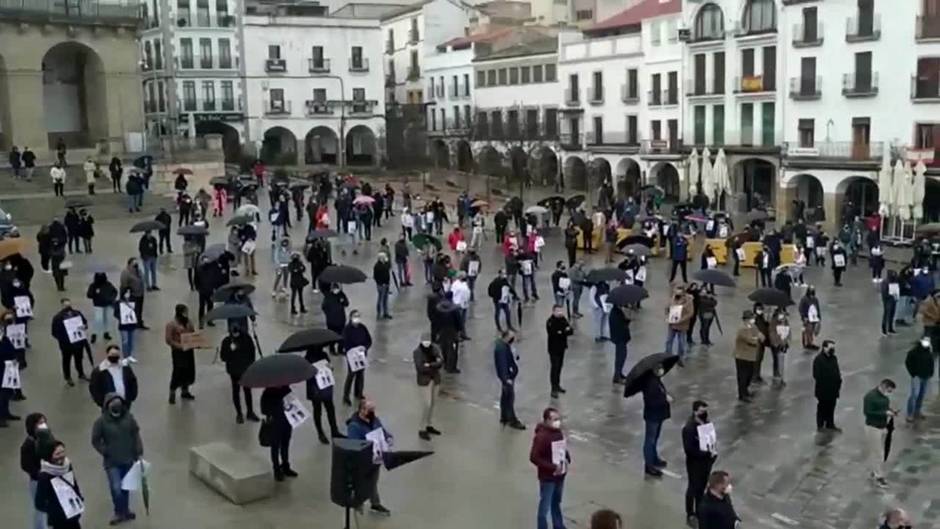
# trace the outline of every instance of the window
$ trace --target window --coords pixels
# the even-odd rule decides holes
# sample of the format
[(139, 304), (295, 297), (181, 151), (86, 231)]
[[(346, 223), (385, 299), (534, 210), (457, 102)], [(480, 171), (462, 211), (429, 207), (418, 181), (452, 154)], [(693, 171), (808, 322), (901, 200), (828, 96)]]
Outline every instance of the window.
[(212, 39), (202, 38), (199, 40), (200, 48), (200, 67), (203, 69), (210, 69), (213, 67), (212, 52)]
[(220, 84), (222, 100), (221, 101), (221, 111), (233, 111), (235, 107), (233, 88), (233, 81), (221, 81)]
[(472, 121), (471, 105), (464, 105), (463, 110), (464, 108), (464, 125), (466, 128), (470, 128)]
[(545, 82), (554, 82), (557, 80), (556, 73), (556, 64), (545, 64)]
[(507, 75), (507, 68), (503, 68), (498, 70), (498, 84), (501, 85), (506, 85), (508, 76)]
[(753, 130), (754, 108), (753, 103), (743, 103), (741, 106), (741, 123), (740, 132), (741, 136), (740, 141), (740, 145), (753, 145)]
[(453, 74), (452, 79), (452, 96), (456, 98), (459, 94), (459, 85), (458, 76)]
[(419, 58), (417, 50), (411, 50), (410, 57), (410, 66), (409, 77), (413, 80), (417, 80), (420, 75), (419, 64)]
[(755, 74), (755, 53), (753, 48), (742, 49), (741, 62), (742, 77), (753, 77)]
[(155, 106), (155, 102), (156, 98), (154, 92), (154, 82), (147, 82), (146, 85), (147, 90), (146, 91), (147, 95), (145, 103), (146, 111), (152, 113)]
[(650, 121), (651, 136), (653, 140), (661, 140), (661, 122), (657, 120)]
[(566, 96), (566, 101), (569, 102), (576, 103), (580, 101), (580, 97), (579, 76), (576, 74), (569, 74), (569, 85), (568, 90)]
[(192, 69), (194, 65), (193, 56), (193, 46), (192, 39), (188, 38), (182, 38), (180, 41), (180, 66), (184, 69)]
[(922, 123), (917, 123), (915, 126), (915, 142), (916, 148), (927, 149), (934, 149), (934, 160), (940, 159), (940, 124)]
[(874, 0), (858, 0), (858, 6), (857, 37), (869, 37), (874, 36)]
[(703, 105), (696, 105), (694, 108), (694, 129), (693, 140), (695, 145), (706, 145), (706, 107)]
[(268, 59), (272, 60), (281, 59), (281, 50), (279, 45), (268, 45)]
[(159, 39), (153, 40), (155, 62), (154, 67), (158, 70), (163, 70), (163, 58), (162, 41)]
[(855, 91), (860, 92), (866, 92), (872, 90), (872, 52), (855, 53), (855, 63), (854, 86)]
[(440, 110), (440, 114), (441, 130), (446, 130), (447, 128), (446, 115), (446, 109), (442, 108)]
[(202, 110), (207, 111), (215, 111), (216, 107), (215, 94), (215, 86), (213, 81), (203, 81), (202, 86), (203, 106)]
[(483, 138), (487, 138), (489, 135), (489, 126), (486, 112), (478, 112), (476, 118), (476, 136)]
[(670, 149), (675, 149), (678, 145), (678, 119), (668, 119), (667, 122), (668, 140)]
[(354, 68), (359, 69), (363, 68), (363, 48), (360, 46), (353, 46), (351, 49), (351, 66)]
[[(322, 69), (324, 66), (324, 50), (323, 46), (313, 46), (311, 49), (312, 66), (318, 69)], [(394, 72), (394, 61), (391, 61), (390, 64), (392, 66), (391, 71)]]
[(744, 21), (744, 28), (747, 33), (758, 33), (775, 31), (776, 27), (774, 0), (749, 0), (745, 8)]
[(654, 19), (650, 24), (650, 34), (651, 44), (654, 46), (659, 46), (661, 41), (661, 28), (660, 21)]
[(496, 86), (496, 70), (492, 69), (487, 71), (487, 80), (486, 85), (489, 86)]
[(178, 0), (177, 5), (177, 26), (184, 27), (192, 25), (191, 21), (190, 0)]
[(284, 90), (279, 88), (273, 88), (269, 90), (270, 104), (270, 110), (275, 111), (285, 111)]
[(720, 39), (724, 38), (723, 14), (719, 6), (713, 3), (709, 3), (702, 7), (696, 17), (693, 36), (695, 40), (705, 40)]
[(593, 73), (592, 101), (601, 102), (604, 100), (603, 81), (603, 74), (600, 70)]
[(525, 139), (533, 139), (538, 137), (538, 109), (527, 109), (525, 116)]
[(509, 110), (507, 113), (507, 127), (508, 133), (510, 138), (518, 138), (520, 133), (519, 120), (519, 112), (516, 110)]
[(771, 146), (775, 145), (775, 102), (766, 102), (762, 104), (762, 146)]
[(501, 138), (502, 134), (502, 126), (501, 111), (492, 111), (490, 115), (491, 129), (491, 133), (496, 139)]
[(532, 67), (533, 83), (543, 83), (543, 65), (536, 65)]
[(519, 85), (519, 70), (516, 66), (509, 69), (509, 85)]
[(485, 87), (486, 85), (486, 72), (482, 71), (477, 71), (476, 74), (476, 86), (479, 87)]
[(163, 81), (158, 81), (157, 89), (158, 112), (166, 112), (166, 106), (165, 85)]
[(776, 87), (776, 46), (765, 46), (762, 49), (763, 62), (762, 60), (762, 83), (764, 91), (774, 91)]
[(628, 69), (627, 72), (627, 97), (631, 99), (636, 99), (639, 97), (638, 76), (638, 69)]
[(627, 132), (627, 143), (632, 145), (639, 144), (638, 131), (638, 119), (636, 115), (628, 115), (627, 118), (626, 130)]
[(918, 58), (914, 98), (935, 98), (940, 97), (940, 58), (936, 57)]
[(558, 116), (557, 109), (551, 108), (545, 110), (544, 123), (544, 133), (547, 138), (556, 138), (558, 133)]
[(223, 68), (227, 69), (232, 68), (231, 46), (229, 38), (218, 39), (219, 55), (219, 68)]
[(660, 105), (662, 100), (661, 97), (662, 93), (661, 80), (661, 74), (653, 74), (651, 77), (651, 93), (650, 104), (656, 105)]
[(706, 54), (702, 53), (694, 55), (693, 59), (694, 77), (694, 82), (693, 95), (702, 95), (706, 93)]
[(674, 72), (668, 72), (668, 80), (667, 97), (666, 104), (673, 105), (678, 104), (678, 81), (677, 72), (673, 71)]
[(438, 81), (437, 93), (438, 97), (444, 97), (445, 87), (444, 78), (443, 76), (439, 76)]
[(725, 76), (725, 52), (715, 52), (713, 55), (713, 89), (715, 94), (724, 94), (726, 85)]
[(209, 8), (209, 0), (197, 0), (197, 25), (201, 27), (207, 27), (210, 25)]
[(319, 104), (325, 103), (327, 100), (327, 92), (325, 88), (317, 88), (313, 90), (313, 101)]
[(357, 102), (361, 102), (365, 101), (365, 88), (353, 88), (352, 92), (353, 98), (352, 96), (353, 101)]
[(521, 84), (527, 84), (531, 82), (531, 66), (525, 66), (520, 68), (520, 80)]
[(386, 53), (390, 53), (394, 51), (394, 32), (393, 28), (388, 30), (388, 35), (386, 43)]
[(799, 146), (802, 148), (813, 148), (815, 143), (814, 136), (815, 130), (814, 123), (814, 119), (799, 119), (798, 124)]
[(146, 41), (144, 47), (144, 63), (145, 69), (149, 70), (153, 68), (152, 46), (150, 41)]
[[(463, 96), (468, 97), (470, 96), (470, 78), (469, 74), (463, 74), (463, 85), (464, 87)], [(467, 121), (469, 122), (469, 118)]]
[(713, 118), (712, 123), (713, 127), (712, 134), (712, 145), (723, 145), (725, 141), (724, 137), (725, 129), (725, 109), (724, 105), (714, 105), (712, 109), (713, 111)]
[(593, 118), (594, 136), (594, 143), (600, 145), (604, 144), (603, 137), (603, 116), (596, 116)]
[(429, 111), (431, 119), (431, 130), (436, 132), (437, 128), (437, 114), (435, 110), (433, 108), (429, 107)]
[(816, 57), (803, 57), (801, 60), (801, 74), (800, 79), (799, 94), (804, 95), (812, 95), (816, 93), (816, 85), (815, 81), (816, 77)]
[(195, 81), (185, 81), (182, 83), (183, 93), (183, 108), (187, 111), (196, 111), (196, 94)]
[(799, 42), (813, 42), (817, 41), (819, 37), (818, 32), (818, 13), (816, 6), (802, 8), (803, 34), (796, 37), (802, 40)]
[(454, 128), (458, 128), (457, 129), (461, 128), (460, 118), (461, 116), (460, 111), (460, 107), (456, 105), (454, 107), (453, 105), (454, 121)]
[(216, 17), (218, 26), (228, 27), (230, 23), (228, 19), (228, 11), (227, 0), (216, 0)]
[(580, 21), (589, 20), (593, 19), (593, 9), (583, 9), (581, 10), (577, 10), (575, 14), (576, 21)]

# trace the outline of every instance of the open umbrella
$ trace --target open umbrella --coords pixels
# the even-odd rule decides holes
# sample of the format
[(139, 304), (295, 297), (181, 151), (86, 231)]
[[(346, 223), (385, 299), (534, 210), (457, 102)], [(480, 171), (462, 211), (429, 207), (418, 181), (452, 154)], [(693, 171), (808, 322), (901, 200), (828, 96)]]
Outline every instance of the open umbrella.
[(260, 215), (260, 210), (257, 205), (251, 204), (246, 204), (241, 206), (236, 210), (235, 215), (238, 216), (253, 216)]
[(775, 288), (761, 288), (752, 292), (748, 295), (748, 299), (756, 303), (760, 303), (764, 305), (771, 306), (785, 307), (793, 304), (793, 302), (787, 294), (788, 293)]
[(644, 288), (637, 285), (628, 284), (619, 286), (611, 290), (608, 296), (607, 301), (612, 304), (622, 306), (633, 305), (648, 297), (648, 293)]
[(221, 320), (236, 319), (245, 318), (256, 315), (256, 312), (244, 304), (238, 303), (226, 303), (215, 307), (205, 315), (206, 320), (210, 321)]
[(579, 194), (568, 198), (566, 201), (566, 206), (570, 209), (576, 209), (583, 204), (586, 199), (585, 195)]
[(632, 235), (624, 238), (617, 242), (618, 247), (622, 249), (623, 248), (629, 245), (638, 244), (651, 248), (654, 244), (654, 242), (652, 238), (641, 235)]
[(266, 356), (252, 363), (241, 376), (239, 383), (242, 387), (259, 388), (287, 386), (308, 380), (316, 374), (316, 368), (301, 356), (283, 354)]
[(338, 235), (336, 231), (331, 229), (316, 229), (311, 231), (307, 234), (306, 239), (308, 241), (312, 241), (318, 239), (322, 239), (335, 237)]
[(437, 238), (431, 235), (425, 234), (417, 234), (412, 238), (412, 242), (415, 247), (420, 248), (424, 248), (428, 244), (433, 244), (439, 251), (442, 247), (441, 241)]
[(383, 453), (383, 460), (386, 470), (392, 470), (403, 465), (428, 456), (433, 455), (434, 451), (391, 451)]
[(241, 292), (246, 295), (250, 295), (256, 289), (255, 285), (241, 281), (232, 281), (227, 284), (223, 285), (216, 290), (213, 298), (218, 301), (225, 301), (229, 299), (237, 292)]
[(439, 313), (443, 314), (447, 314), (452, 313), (458, 310), (458, 306), (451, 301), (452, 300), (444, 299), (437, 304), (435, 308)]
[(257, 220), (253, 217), (244, 215), (236, 215), (231, 218), (226, 222), (226, 226), (243, 226), (251, 223)]
[(725, 272), (721, 270), (713, 269), (704, 269), (693, 273), (693, 279), (706, 283), (719, 286), (732, 287), (736, 286), (734, 279)]
[(208, 232), (208, 228), (204, 226), (194, 225), (189, 225), (178, 228), (177, 234), (183, 236), (205, 236)]
[(366, 195), (360, 195), (353, 200), (353, 205), (370, 205), (376, 201), (372, 196)]
[(351, 284), (365, 282), (367, 278), (365, 273), (354, 267), (346, 265), (332, 265), (325, 268), (319, 276), (318, 280), (328, 283)]
[(176, 168), (173, 172), (174, 175), (192, 175), (193, 173), (194, 172), (190, 169), (185, 167), (178, 167), (180, 168)]
[(559, 205), (563, 207), (566, 203), (566, 199), (562, 196), (557, 195), (551, 196), (538, 201), (537, 204), (550, 209)]
[(653, 376), (653, 370), (658, 366), (662, 366), (665, 372), (669, 372), (679, 360), (678, 356), (663, 352), (649, 355), (641, 359), (630, 371), (625, 377), (624, 386), (624, 397), (628, 398), (642, 391), (649, 376)]
[(68, 198), (65, 202), (65, 208), (83, 208), (91, 206), (93, 204), (90, 200), (83, 198)]
[(228, 252), (226, 245), (222, 243), (217, 243), (209, 246), (202, 252), (202, 255), (207, 257), (210, 261), (214, 261), (219, 259), (222, 255)]
[(296, 332), (288, 337), (276, 351), (281, 353), (298, 352), (302, 352), (310, 348), (332, 343), (342, 340), (342, 336), (331, 330), (324, 328), (313, 328)]
[(147, 221), (142, 221), (135, 224), (130, 228), (129, 232), (133, 233), (151, 231), (159, 231), (164, 230), (168, 227), (165, 224), (158, 221), (152, 220)]
[(148, 155), (143, 155), (133, 160), (133, 166), (140, 168), (144, 168), (151, 164), (154, 156)]
[(217, 185), (227, 186), (232, 182), (228, 177), (222, 176), (217, 176), (210, 179), (209, 183), (214, 186)]
[(490, 205), (487, 201), (478, 199), (479, 200), (475, 200), (471, 203), (471, 207), (480, 209), (482, 208), (486, 208)]
[(543, 215), (548, 213), (548, 209), (545, 207), (539, 205), (530, 206), (530, 207), (525, 210), (525, 214)]
[(638, 244), (629, 244), (622, 248), (622, 250), (625, 254), (638, 256), (643, 257), (649, 256), (651, 251), (649, 247), (643, 244)]
[(0, 241), (0, 259), (5, 259), (16, 254), (22, 254), (25, 248), (25, 240), (21, 238), (16, 237), (14, 238), (6, 238)]
[(649, 194), (655, 196), (660, 196), (664, 195), (664, 190), (660, 187), (656, 185), (648, 184), (641, 187), (640, 189), (642, 193)]
[(606, 267), (591, 270), (587, 275), (585, 281), (589, 283), (597, 283), (611, 281), (622, 281), (627, 277), (627, 273), (625, 271), (615, 267)]

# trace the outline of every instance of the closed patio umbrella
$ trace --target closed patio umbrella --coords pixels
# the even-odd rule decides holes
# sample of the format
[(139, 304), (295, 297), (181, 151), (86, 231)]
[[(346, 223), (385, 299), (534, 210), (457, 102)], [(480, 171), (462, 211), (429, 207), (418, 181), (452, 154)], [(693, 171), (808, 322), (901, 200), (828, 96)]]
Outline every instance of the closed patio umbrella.
[(711, 160), (711, 152), (707, 147), (703, 150), (701, 162), (701, 193), (710, 198), (714, 197), (715, 181), (713, 171), (713, 166)]
[(924, 211), (923, 204), (925, 197), (925, 188), (926, 182), (925, 180), (926, 166), (921, 159), (914, 168), (913, 189), (913, 209), (912, 213), (915, 220), (921, 220), (924, 216)]
[(693, 147), (688, 160), (688, 164), (689, 200), (691, 200), (698, 195), (700, 190), (698, 184), (700, 171), (699, 158), (696, 150)]
[(884, 217), (891, 215), (894, 210), (894, 200), (893, 173), (887, 152), (882, 161), (882, 166), (878, 176), (879, 199), (880, 204), (879, 209), (880, 214)]

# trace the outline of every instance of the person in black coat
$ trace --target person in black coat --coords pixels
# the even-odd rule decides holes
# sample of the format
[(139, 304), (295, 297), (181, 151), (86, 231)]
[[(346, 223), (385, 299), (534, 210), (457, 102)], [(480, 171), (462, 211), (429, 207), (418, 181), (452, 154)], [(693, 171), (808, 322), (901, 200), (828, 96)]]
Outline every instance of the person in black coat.
[[(111, 345), (107, 348), (106, 359), (92, 370), (89, 379), (89, 392), (93, 400), (100, 409), (105, 404), (105, 397), (109, 394), (117, 394), (122, 398), (128, 407), (138, 398), (139, 389), (137, 377), (128, 363), (122, 361), (120, 348), (115, 345)], [(120, 387), (123, 391), (116, 391)], [(115, 379), (120, 376), (120, 380)]]
[(42, 529), (48, 527), (45, 513), (35, 508), (35, 498), (38, 479), (41, 467), (40, 453), (52, 440), (46, 417), (41, 413), (32, 413), (26, 416), (24, 423), (27, 435), (20, 447), (20, 468), (28, 476), (29, 482), (30, 499), (32, 500), (31, 510), (32, 524), (33, 529)]
[[(444, 293), (440, 291), (442, 295), (441, 302), (432, 308), (434, 321), (432, 335), (432, 340), (440, 347), (444, 360), (444, 368), (446, 372), (456, 374), (461, 372), (457, 366), (458, 362), (459, 334), (461, 327), (461, 320), (459, 310), (452, 302), (452, 296), (450, 292)], [(440, 310), (445, 307), (449, 310)]]
[(92, 240), (95, 234), (94, 229), (94, 218), (85, 209), (81, 209), (79, 215), (78, 234), (83, 244), (85, 253), (92, 253)]
[[(342, 331), (343, 338), (342, 343), (343, 351), (347, 353), (352, 349), (359, 347), (363, 347), (367, 355), (373, 343), (371, 335), (368, 329), (362, 321), (358, 310), (351, 310), (349, 316), (349, 322)], [(350, 394), (351, 389), (355, 386), (354, 390), (355, 397), (360, 400), (363, 398), (365, 373), (365, 369), (354, 372), (350, 369), (347, 360), (347, 372), (344, 383), (343, 402), (347, 405), (351, 405)]]
[(568, 320), (565, 316), (565, 307), (555, 304), (552, 310), (552, 314), (546, 322), (547, 342), (548, 353), (550, 362), (550, 374), (551, 394), (552, 398), (558, 398), (558, 393), (566, 393), (565, 389), (560, 385), (560, 378), (563, 365), (565, 352), (568, 347), (568, 337), (573, 335), (573, 330)]
[(62, 298), (61, 303), (61, 310), (53, 317), (51, 325), (51, 335), (56, 339), (60, 349), (63, 375), (66, 382), (69, 386), (74, 386), (70, 365), (73, 360), (79, 380), (87, 380), (83, 367), (82, 353), (87, 349), (89, 357), (91, 357), (90, 350), (87, 339), (77, 339), (68, 335), (64, 322), (72, 318), (80, 318), (83, 325), (87, 330), (87, 321), (84, 315), (72, 307), (69, 298)]
[(651, 373), (646, 375), (646, 380), (642, 390), (644, 402), (643, 417), (646, 425), (643, 449), (645, 468), (645, 473), (650, 476), (660, 477), (664, 474), (660, 469), (666, 467), (667, 463), (658, 456), (657, 446), (661, 431), (663, 422), (671, 417), (670, 405), (672, 398), (667, 392), (661, 378), (665, 372), (661, 365), (655, 368)]
[(299, 253), (294, 252), (291, 256), (288, 266), (289, 284), (291, 291), (291, 315), (297, 314), (295, 304), (299, 299), (300, 313), (306, 313), (303, 297), (303, 289), (309, 283), (304, 274), (305, 274), (306, 268)]
[(172, 219), (169, 213), (162, 207), (157, 215), (156, 215), (154, 220), (163, 224), (167, 228), (158, 230), (159, 246), (159, 252), (162, 256), (165, 250), (168, 254), (173, 252), (171, 245), (170, 232), (170, 228), (172, 225)]
[(269, 429), (270, 435), (270, 452), (274, 473), (275, 480), (283, 481), (285, 477), (297, 477), (298, 475), (291, 467), (289, 461), (289, 449), (292, 433), (292, 428), (286, 417), (284, 409), (284, 398), (291, 393), (290, 386), (264, 388), (260, 402), (262, 415), (264, 415), (265, 427)]
[(740, 520), (733, 506), (730, 496), (732, 488), (730, 475), (726, 472), (721, 470), (712, 472), (708, 479), (708, 487), (699, 505), (697, 514), (698, 522), (698, 529), (736, 529)]
[[(321, 307), (325, 317), (325, 323), (327, 328), (337, 333), (342, 334), (347, 322), (346, 313), (346, 309), (349, 305), (349, 301), (346, 295), (341, 289), (340, 284), (332, 284), (324, 296)], [(338, 342), (333, 345), (333, 354), (340, 354), (340, 345)]]
[(40, 468), (36, 482), (36, 490), (34, 505), (37, 510), (46, 514), (48, 526), (52, 529), (81, 529), (80, 520), (81, 514), (67, 519), (56, 494), (53, 482), (61, 482), (73, 489), (79, 501), (84, 501), (74, 470), (66, 455), (64, 443), (56, 440), (40, 450)]
[(236, 424), (244, 424), (240, 394), (240, 390), (244, 397), (248, 421), (258, 422), (259, 418), (254, 414), (251, 387), (240, 387), (239, 382), (241, 377), (247, 368), (256, 360), (256, 349), (253, 341), (240, 326), (234, 325), (229, 331), (229, 335), (224, 338), (220, 347), (220, 358), (225, 364), (227, 373), (230, 377), (232, 400), (236, 413)]
[(682, 429), (681, 433), (686, 460), (688, 483), (685, 495), (685, 505), (687, 520), (690, 526), (692, 521), (697, 517), (698, 509), (707, 485), (708, 478), (717, 455), (714, 450), (701, 450), (698, 427), (708, 423), (708, 406), (706, 402), (697, 399), (692, 406), (693, 413)]
[(94, 331), (91, 336), (91, 343), (94, 344), (97, 340), (97, 333), (101, 332), (105, 341), (111, 341), (110, 326), (110, 316), (118, 296), (117, 288), (109, 281), (106, 274), (99, 272), (94, 275), (93, 280), (86, 292), (86, 297), (93, 302), (95, 320)]
[(623, 384), (625, 380), (623, 372), (624, 365), (627, 358), (628, 350), (627, 346), (631, 339), (630, 325), (631, 319), (629, 315), (630, 308), (616, 306), (612, 308), (608, 316), (610, 340), (614, 344), (615, 352), (614, 371), (612, 380), (613, 384)]
[(80, 217), (74, 208), (69, 208), (64, 218), (64, 222), (67, 233), (67, 243), (69, 254), (82, 253), (82, 249), (80, 243)]
[(830, 430), (836, 432), (842, 431), (834, 424), (834, 414), (837, 401), (839, 397), (842, 383), (842, 378), (838, 360), (835, 353), (835, 342), (831, 340), (825, 340), (820, 351), (814, 359), (812, 369), (815, 386), (814, 392), (817, 402), (816, 422), (818, 431)]
[[(345, 436), (340, 433), (337, 424), (336, 415), (333, 397), (334, 383), (320, 388), (316, 376), (306, 381), (307, 398), (313, 404), (313, 416), (319, 439), (322, 444), (329, 444), (329, 439), (324, 432), (321, 419), (323, 410), (325, 409), (330, 430), (330, 438), (341, 438)], [(323, 345), (306, 349), (305, 359), (319, 369), (331, 369), (329, 357)]]
[[(202, 255), (198, 266), (196, 267), (194, 275), (194, 285), (198, 293), (199, 306), (198, 313), (199, 329), (204, 328), (206, 313), (213, 309), (213, 296), (215, 291), (222, 283), (223, 274), (220, 265), (219, 261), (211, 261), (208, 256)], [(208, 326), (214, 326), (214, 322), (209, 321)]]

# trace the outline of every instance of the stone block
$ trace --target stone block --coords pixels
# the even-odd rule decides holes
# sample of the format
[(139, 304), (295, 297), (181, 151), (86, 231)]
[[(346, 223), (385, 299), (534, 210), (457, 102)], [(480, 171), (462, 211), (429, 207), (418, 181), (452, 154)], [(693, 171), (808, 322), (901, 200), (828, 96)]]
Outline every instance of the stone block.
[(200, 479), (211, 488), (227, 498), (234, 504), (240, 505), (272, 496), (274, 486), (273, 473), (268, 461), (249, 453), (235, 449), (227, 443), (216, 442), (190, 448), (190, 472)]

